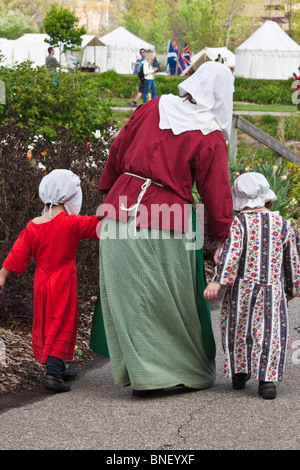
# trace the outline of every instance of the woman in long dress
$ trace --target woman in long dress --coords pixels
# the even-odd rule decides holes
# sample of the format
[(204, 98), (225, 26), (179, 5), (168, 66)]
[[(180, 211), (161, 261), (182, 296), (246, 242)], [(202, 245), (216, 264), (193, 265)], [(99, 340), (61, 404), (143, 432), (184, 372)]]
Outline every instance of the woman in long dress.
[[(103, 221), (100, 243), (100, 295), (94, 315), (91, 336), (91, 349), (102, 354), (109, 354), (115, 382), (124, 386), (131, 384), (134, 396), (143, 396), (151, 391), (180, 385), (195, 389), (211, 387), (215, 379), (215, 347), (208, 303), (202, 298), (205, 285), (204, 265), (198, 237), (195, 244), (191, 243), (192, 231), (196, 230), (192, 191), (195, 182), (207, 212), (210, 230), (220, 244), (224, 241), (232, 220), (232, 198), (228, 172), (228, 155), (226, 141), (229, 137), (232, 117), (233, 77), (227, 66), (211, 62), (203, 65), (189, 78), (179, 86), (179, 96), (164, 95), (138, 107), (114, 141), (100, 181), (99, 190), (108, 193), (98, 215)], [(104, 324), (108, 348), (101, 332), (102, 316)]]

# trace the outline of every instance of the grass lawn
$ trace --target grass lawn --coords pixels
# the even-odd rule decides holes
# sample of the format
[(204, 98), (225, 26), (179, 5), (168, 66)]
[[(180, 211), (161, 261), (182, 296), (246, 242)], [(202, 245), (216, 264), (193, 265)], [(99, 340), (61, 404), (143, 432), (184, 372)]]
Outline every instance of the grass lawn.
[[(252, 111), (275, 112), (283, 112), (296, 113), (297, 111), (295, 105), (269, 104), (263, 105), (252, 103), (241, 103), (235, 102), (233, 105), (233, 111)], [(112, 107), (128, 107), (128, 104), (131, 100), (127, 98), (114, 98), (110, 99), (106, 98), (103, 98), (103, 102), (110, 103)], [(138, 105), (142, 104), (142, 100), (138, 100)]]
[(251, 103), (241, 103), (235, 102), (233, 105), (233, 110), (236, 111), (252, 111), (273, 112), (283, 112), (296, 113), (297, 111), (296, 106), (292, 104), (291, 105), (275, 104), (265, 104), (263, 105)]

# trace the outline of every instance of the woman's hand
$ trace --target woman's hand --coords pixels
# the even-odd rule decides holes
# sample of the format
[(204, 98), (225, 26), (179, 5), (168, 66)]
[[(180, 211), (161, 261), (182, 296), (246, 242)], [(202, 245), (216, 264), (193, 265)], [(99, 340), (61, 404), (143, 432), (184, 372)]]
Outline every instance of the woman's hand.
[(203, 293), (204, 298), (207, 300), (213, 300), (217, 299), (219, 291), (221, 287), (221, 286), (219, 283), (215, 282), (210, 282), (206, 288)]

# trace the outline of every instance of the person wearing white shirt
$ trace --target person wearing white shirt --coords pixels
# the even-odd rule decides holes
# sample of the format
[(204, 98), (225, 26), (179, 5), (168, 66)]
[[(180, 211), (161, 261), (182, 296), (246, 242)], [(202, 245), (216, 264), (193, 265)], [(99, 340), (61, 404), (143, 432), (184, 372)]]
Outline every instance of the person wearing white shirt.
[(143, 68), (144, 75), (145, 79), (145, 83), (143, 95), (143, 103), (146, 103), (148, 100), (148, 93), (152, 92), (152, 99), (156, 97), (157, 95), (157, 90), (156, 85), (154, 79), (154, 75), (157, 70), (158, 70), (157, 67), (153, 67), (154, 53), (150, 51), (147, 51), (146, 56), (146, 60), (144, 61)]

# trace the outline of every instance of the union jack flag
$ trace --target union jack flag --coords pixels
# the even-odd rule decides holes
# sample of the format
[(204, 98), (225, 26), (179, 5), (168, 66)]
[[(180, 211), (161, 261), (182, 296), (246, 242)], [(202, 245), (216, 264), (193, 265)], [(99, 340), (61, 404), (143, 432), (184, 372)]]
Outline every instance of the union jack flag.
[(180, 52), (179, 47), (176, 41), (174, 41), (173, 44), (173, 48), (176, 52), (177, 56), (177, 70), (176, 72), (179, 76), (186, 67), (185, 61), (184, 60)]
[(191, 55), (189, 47), (187, 42), (185, 41), (184, 47), (183, 60), (186, 67), (190, 65), (191, 65)]

